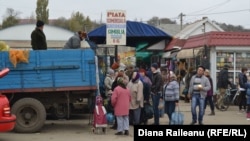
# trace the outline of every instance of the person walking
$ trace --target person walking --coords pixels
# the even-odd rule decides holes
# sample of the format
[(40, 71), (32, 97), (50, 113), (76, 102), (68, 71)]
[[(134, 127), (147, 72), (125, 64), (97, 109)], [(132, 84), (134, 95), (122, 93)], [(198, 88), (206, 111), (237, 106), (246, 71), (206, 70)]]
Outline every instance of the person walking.
[(250, 120), (250, 76), (246, 77), (248, 78), (248, 80), (246, 84), (245, 83), (246, 87), (245, 85), (246, 91), (246, 95), (247, 103), (247, 107), (246, 116), (247, 120)]
[(247, 103), (246, 96), (246, 89), (245, 85), (247, 81), (247, 74), (246, 76), (248, 69), (245, 67), (244, 66), (241, 70), (241, 74), (240, 72), (238, 76), (239, 81), (239, 85), (241, 89), (239, 97), (239, 113), (244, 112), (246, 112), (246, 101)]
[(47, 50), (47, 46), (46, 37), (43, 31), (44, 27), (44, 22), (40, 20), (39, 19), (36, 23), (36, 28), (32, 31), (31, 36), (31, 45), (33, 50)]
[(140, 124), (141, 112), (141, 107), (142, 109), (144, 104), (143, 89), (143, 84), (141, 80), (140, 81), (140, 76), (139, 72), (134, 71), (131, 79), (127, 85), (127, 87), (130, 91), (131, 96), (130, 109), (132, 115), (131, 118), (131, 124), (135, 125), (139, 125)]
[(114, 113), (116, 117), (117, 123), (117, 133), (114, 134), (117, 135), (129, 135), (129, 109), (131, 100), (131, 96), (130, 91), (126, 86), (125, 82), (123, 77), (119, 77), (118, 76), (117, 81), (118, 86), (116, 87), (115, 88), (111, 97), (111, 101), (112, 105), (114, 108)]
[(217, 87), (219, 91), (220, 96), (219, 97), (217, 100), (216, 105), (218, 109), (225, 109), (225, 107), (223, 101), (223, 97), (224, 97), (226, 93), (226, 89), (229, 87), (227, 86), (232, 84), (231, 83), (228, 79), (229, 78), (228, 75), (228, 70), (229, 66), (227, 65), (225, 65), (223, 69), (219, 72), (217, 79)]
[(184, 88), (185, 92), (183, 93), (185, 97), (184, 98), (185, 103), (189, 103), (190, 101), (190, 99), (188, 97), (187, 92), (188, 94), (189, 84), (191, 79), (194, 74), (196, 74), (196, 72), (193, 67), (190, 67), (188, 70), (186, 75), (185, 78), (184, 82), (185, 86)]
[[(214, 93), (213, 88), (213, 82), (211, 77), (210, 76), (210, 71), (207, 69), (206, 68), (204, 75), (208, 78), (211, 85), (211, 89), (207, 91), (207, 95), (205, 99), (205, 103), (204, 108), (205, 110), (208, 102), (210, 106), (211, 113), (207, 115), (213, 116), (211, 115), (215, 115), (215, 109), (213, 99), (213, 91)], [(205, 114), (205, 111), (204, 112)]]
[[(208, 78), (204, 75), (205, 67), (203, 66), (199, 66), (197, 70), (197, 74), (193, 75), (190, 81), (189, 91), (188, 94), (190, 98), (191, 96), (191, 106), (192, 120), (191, 125), (193, 125), (197, 123), (197, 120), (199, 125), (203, 125), (204, 108), (205, 100), (205, 99), (207, 95), (207, 91), (211, 89), (211, 86)], [(197, 118), (197, 114), (196, 109), (197, 105), (199, 107), (198, 118)]]
[(82, 31), (77, 31), (79, 32), (74, 33), (74, 35), (68, 39), (68, 40), (64, 46), (64, 49), (77, 49), (81, 48), (81, 40), (82, 42), (84, 38), (85, 39), (87, 35), (86, 33)]
[(152, 76), (152, 80), (151, 95), (152, 101), (154, 112), (154, 121), (153, 125), (159, 125), (159, 118), (160, 118), (158, 106), (159, 106), (160, 99), (162, 96), (162, 92), (163, 80), (161, 74), (161, 73), (158, 69), (158, 65), (157, 63), (153, 63), (151, 66)]
[(177, 79), (176, 75), (173, 73), (171, 73), (169, 78), (169, 82), (168, 83), (164, 85), (163, 98), (165, 100), (164, 104), (165, 102), (164, 109), (165, 113), (168, 115), (169, 123), (170, 125), (171, 119), (172, 113), (173, 113), (178, 105), (180, 95), (179, 94), (179, 87), (180, 87), (178, 82)]

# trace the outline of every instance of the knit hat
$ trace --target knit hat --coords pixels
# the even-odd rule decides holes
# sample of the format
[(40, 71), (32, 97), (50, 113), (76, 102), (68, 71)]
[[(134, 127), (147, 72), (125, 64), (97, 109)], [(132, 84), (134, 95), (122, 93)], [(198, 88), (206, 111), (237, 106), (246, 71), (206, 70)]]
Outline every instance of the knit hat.
[(132, 75), (135, 75), (133, 79), (132, 77), (132, 82), (134, 83), (135, 82), (140, 78), (140, 74), (137, 72), (133, 72), (136, 73)]
[(117, 83), (120, 84), (124, 84), (124, 80), (123, 77), (117, 77)]
[(114, 62), (111, 67), (113, 70), (117, 70), (119, 68), (119, 64), (116, 62)]
[(146, 74), (146, 70), (141, 68), (140, 70), (139, 68), (139, 72), (142, 73)]
[(37, 27), (40, 27), (44, 25), (44, 22), (40, 20), (38, 20), (36, 24)]
[(113, 69), (109, 69), (108, 71), (108, 75), (109, 73), (110, 75), (114, 74), (114, 70)]
[(156, 63), (154, 63), (150, 66), (156, 69), (157, 71), (158, 67), (158, 64)]

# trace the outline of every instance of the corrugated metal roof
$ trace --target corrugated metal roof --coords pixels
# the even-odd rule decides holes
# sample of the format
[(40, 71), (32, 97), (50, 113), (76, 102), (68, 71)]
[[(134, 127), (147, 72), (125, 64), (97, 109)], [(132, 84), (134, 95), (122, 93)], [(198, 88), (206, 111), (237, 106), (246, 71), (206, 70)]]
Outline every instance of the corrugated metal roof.
[(190, 38), (188, 37), (194, 35), (198, 32), (202, 32), (201, 28), (202, 29), (203, 29), (205, 24), (205, 30), (206, 32), (215, 31), (225, 31), (217, 25), (215, 25), (217, 24), (211, 21), (207, 18), (203, 18), (202, 20), (199, 20), (184, 27), (180, 32), (175, 35), (176, 38), (185, 39)]
[(186, 39), (183, 39), (176, 38), (172, 39), (170, 43), (166, 46), (164, 50), (166, 51), (170, 51), (176, 48), (173, 47), (177, 47), (182, 48), (184, 45), (186, 41)]
[(180, 25), (176, 24), (159, 24), (161, 25), (157, 25), (156, 27), (162, 30), (172, 36), (174, 36), (181, 31), (181, 29)]
[(187, 40), (183, 48), (191, 48), (200, 47), (205, 45), (210, 46), (250, 46), (250, 32), (225, 32), (211, 31), (213, 32), (208, 32), (208, 33), (196, 35), (189, 38)]
[[(31, 32), (35, 29), (35, 25), (33, 24), (23, 24), (25, 25), (20, 25), (14, 26), (4, 29), (0, 30), (0, 40), (31, 40), (31, 36), (30, 38)], [(46, 36), (47, 41), (48, 40), (63, 41), (67, 41), (74, 33), (71, 31), (58, 27), (49, 25), (45, 25), (44, 28), (44, 32)]]

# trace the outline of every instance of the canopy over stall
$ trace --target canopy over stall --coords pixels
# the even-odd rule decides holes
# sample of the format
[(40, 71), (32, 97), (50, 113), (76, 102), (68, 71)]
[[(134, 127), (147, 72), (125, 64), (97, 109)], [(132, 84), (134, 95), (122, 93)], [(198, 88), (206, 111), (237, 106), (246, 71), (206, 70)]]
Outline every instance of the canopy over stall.
[[(139, 44), (147, 42), (147, 47), (152, 45), (160, 41), (165, 40), (168, 42), (169, 42), (172, 40), (172, 36), (171, 36), (159, 29), (153, 26), (140, 22), (131, 21), (127, 21), (126, 24), (127, 28), (126, 29), (127, 33), (126, 34), (127, 38), (127, 42), (126, 46), (137, 47)], [(97, 44), (105, 44), (106, 42), (106, 25), (104, 25), (91, 31), (88, 34), (89, 39)]]
[[(152, 51), (147, 51), (146, 49), (151, 46), (163, 40), (165, 40), (166, 44), (167, 44), (171, 41), (173, 37), (161, 30), (155, 27), (141, 22), (131, 21), (127, 21), (126, 24), (126, 46), (135, 47), (136, 53), (136, 55), (139, 54), (140, 58), (146, 59), (150, 58), (148, 55), (152, 54)], [(97, 44), (106, 44), (106, 25), (104, 25), (100, 27), (93, 30), (88, 33), (88, 37), (89, 39)], [(145, 52), (149, 52), (144, 58)], [(142, 54), (138, 53), (140, 52), (144, 52)]]

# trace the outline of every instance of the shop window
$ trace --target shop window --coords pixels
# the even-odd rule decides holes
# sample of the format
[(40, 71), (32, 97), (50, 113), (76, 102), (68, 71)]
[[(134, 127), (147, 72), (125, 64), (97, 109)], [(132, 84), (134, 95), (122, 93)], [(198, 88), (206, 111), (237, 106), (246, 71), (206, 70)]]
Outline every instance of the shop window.
[(229, 79), (232, 83), (237, 84), (238, 84), (238, 76), (241, 71), (242, 67), (245, 67), (250, 68), (250, 53), (242, 52), (229, 52), (217, 51), (216, 64), (217, 76), (218, 74), (218, 72), (226, 65), (230, 66), (229, 67)]

